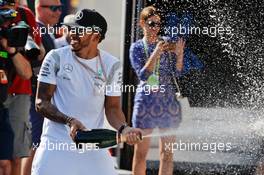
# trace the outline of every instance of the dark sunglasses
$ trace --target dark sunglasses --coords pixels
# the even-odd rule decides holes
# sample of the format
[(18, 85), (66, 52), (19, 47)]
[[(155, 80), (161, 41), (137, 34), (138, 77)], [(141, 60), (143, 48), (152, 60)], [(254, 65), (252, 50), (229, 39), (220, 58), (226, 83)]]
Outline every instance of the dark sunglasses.
[(56, 12), (57, 10), (62, 11), (63, 5), (42, 5), (44, 6), (40, 6), (44, 8), (49, 8), (51, 11)]
[(147, 25), (150, 27), (160, 27), (161, 25), (161, 23), (152, 21), (147, 21)]

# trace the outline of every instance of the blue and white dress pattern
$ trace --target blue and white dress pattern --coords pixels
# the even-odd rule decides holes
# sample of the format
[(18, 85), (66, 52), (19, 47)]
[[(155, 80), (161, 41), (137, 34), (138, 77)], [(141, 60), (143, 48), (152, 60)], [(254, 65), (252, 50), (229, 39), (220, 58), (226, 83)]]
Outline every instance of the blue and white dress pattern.
[[(145, 53), (143, 40), (141, 39), (132, 44), (130, 48), (130, 60), (131, 64), (137, 75), (140, 82), (138, 85), (137, 90), (135, 95), (134, 104), (133, 110), (132, 121), (133, 126), (144, 129), (157, 127), (160, 128), (173, 128), (178, 127), (181, 121), (181, 108), (178, 102), (175, 97), (175, 90), (172, 85), (173, 83), (172, 79), (172, 75), (178, 77), (187, 73), (193, 68), (198, 69), (203, 68), (203, 64), (199, 61), (197, 57), (190, 49), (186, 48), (184, 51), (184, 68), (180, 73), (176, 69), (176, 56), (173, 52), (171, 55), (171, 60), (168, 53), (163, 53), (160, 59), (159, 74), (159, 78), (160, 88), (162, 84), (163, 91), (151, 92), (147, 91), (146, 85), (146, 81), (152, 73), (143, 68), (147, 60), (146, 53)], [(156, 44), (149, 44), (148, 47), (148, 56), (155, 50)]]

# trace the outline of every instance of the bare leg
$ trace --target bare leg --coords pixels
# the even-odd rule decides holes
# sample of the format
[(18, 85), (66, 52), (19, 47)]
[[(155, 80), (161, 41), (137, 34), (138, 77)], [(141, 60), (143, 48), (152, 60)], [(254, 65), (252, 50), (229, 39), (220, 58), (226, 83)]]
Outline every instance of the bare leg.
[(15, 158), (11, 161), (12, 163), (12, 175), (21, 175), (21, 158)]
[(22, 171), (21, 175), (31, 175), (31, 169), (33, 160), (36, 150), (37, 149), (31, 149), (30, 156), (28, 157), (24, 160), (23, 161)]
[(0, 175), (11, 175), (11, 161), (9, 160), (0, 160)]
[[(148, 152), (151, 139), (149, 138), (144, 138), (142, 142), (138, 144), (135, 145), (134, 148), (133, 164), (132, 169), (133, 175), (145, 175), (146, 173), (146, 157)], [(146, 129), (142, 131), (144, 132), (143, 135), (144, 135), (148, 134), (152, 132), (152, 129)]]
[(160, 140), (160, 160), (159, 175), (172, 175), (173, 173), (173, 154), (172, 150), (168, 149), (167, 149), (166, 145), (168, 145), (170, 143), (175, 143), (176, 137), (174, 136), (167, 136), (165, 137), (161, 137)]
[(264, 175), (264, 163), (262, 159), (257, 165), (255, 173), (255, 175)]

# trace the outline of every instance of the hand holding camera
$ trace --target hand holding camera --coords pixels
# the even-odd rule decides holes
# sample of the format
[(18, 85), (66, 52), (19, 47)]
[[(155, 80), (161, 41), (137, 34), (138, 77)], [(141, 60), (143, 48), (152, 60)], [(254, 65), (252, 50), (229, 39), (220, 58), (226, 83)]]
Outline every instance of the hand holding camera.
[(155, 51), (160, 54), (161, 54), (168, 49), (169, 45), (170, 44), (166, 42), (162, 40), (160, 42), (159, 40), (156, 46)]
[(0, 40), (0, 44), (3, 50), (4, 50), (8, 53), (9, 57), (13, 57), (17, 52), (17, 49), (14, 47), (12, 47), (8, 46), (8, 40), (4, 38), (1, 38)]
[(181, 38), (174, 44), (173, 45), (172, 50), (176, 55), (178, 57), (183, 55), (185, 47), (185, 42), (183, 38)]
[(161, 39), (159, 40), (163, 41), (164, 45), (163, 43), (163, 51), (172, 52), (176, 54), (176, 56), (180, 56), (183, 55), (184, 50), (185, 46), (185, 40), (182, 38), (176, 39), (178, 40), (173, 40), (172, 38), (168, 37), (161, 37)]
[(182, 70), (183, 68), (184, 53), (185, 45), (186, 42), (185, 41), (183, 38), (177, 38), (176, 40), (172, 38), (168, 37), (161, 37), (160, 42), (162, 42), (161, 46), (162, 46), (163, 51), (175, 53), (176, 57), (176, 66), (177, 70)]

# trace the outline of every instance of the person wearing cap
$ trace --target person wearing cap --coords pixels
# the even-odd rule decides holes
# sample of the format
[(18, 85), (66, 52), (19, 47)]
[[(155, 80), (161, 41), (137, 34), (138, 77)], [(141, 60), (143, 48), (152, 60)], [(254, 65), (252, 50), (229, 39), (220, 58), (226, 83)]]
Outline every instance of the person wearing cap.
[(134, 144), (140, 141), (138, 138), (141, 134), (141, 130), (127, 126), (120, 104), (121, 86), (122, 80), (121, 65), (119, 60), (105, 51), (98, 49), (98, 45), (105, 37), (107, 29), (107, 23), (104, 17), (94, 10), (84, 9), (75, 14), (75, 17), (65, 25), (69, 26), (70, 36), (70, 46), (52, 50), (46, 56), (42, 65), (38, 79), (38, 84), (36, 100), (36, 110), (45, 116), (43, 127), (43, 131), (40, 145), (37, 149), (32, 168), (32, 175), (55, 175), (59, 174), (68, 175), (115, 175), (117, 174), (114, 168), (114, 162), (108, 153), (107, 149), (99, 149), (94, 144), (83, 145), (82, 149), (77, 149), (73, 141), (77, 130), (85, 130), (99, 128), (103, 128), (104, 118), (104, 113), (110, 124), (121, 134), (125, 137), (128, 144)]
[[(61, 10), (62, 4), (61, 6), (60, 0), (37, 0), (35, 1), (36, 13), (36, 19), (39, 30), (41, 30), (45, 29), (45, 33), (41, 35), (43, 45), (47, 54), (50, 50), (55, 49), (55, 45), (54, 41), (55, 39), (54, 34), (47, 31), (48, 27), (48, 26), (52, 27), (58, 23), (61, 13), (62, 8)], [(42, 132), (43, 118), (40, 114), (35, 111), (35, 97), (33, 94), (31, 101), (32, 103), (30, 111), (30, 120), (32, 124), (32, 135), (33, 149), (31, 154), (32, 156), (31, 157), (32, 161), (34, 156), (35, 150), (36, 149), (35, 145), (39, 145), (40, 141), (40, 137)], [(32, 79), (32, 84), (34, 94), (35, 94), (36, 88), (37, 75), (34, 75)], [(42, 61), (40, 61), (36, 67), (38, 70), (42, 63)], [(38, 72), (34, 73), (38, 75)]]
[[(8, 88), (8, 97), (4, 104), (8, 109), (10, 121), (11, 126), (14, 132), (14, 145), (12, 163), (12, 175), (20, 175), (23, 168), (21, 163), (23, 159), (29, 156), (29, 152), (31, 144), (30, 128), (29, 115), (30, 101), (30, 97), (32, 93), (31, 84), (31, 79), (25, 79), (18, 74), (16, 74), (12, 80), (12, 82)], [(17, 15), (11, 22), (14, 24), (24, 21), (30, 28), (30, 30), (26, 46), (24, 47), (26, 51), (28, 48), (29, 38), (32, 38), (31, 43), (33, 43), (37, 46), (40, 51), (40, 56), (26, 55), (24, 54), (28, 61), (32, 62), (34, 60), (40, 60), (44, 58), (44, 50), (41, 46), (41, 39), (39, 34), (33, 32), (37, 25), (36, 24), (35, 17), (31, 10), (24, 6), (20, 6), (18, 0), (6, 0), (1, 2), (5, 5), (1, 8), (12, 9), (17, 11)], [(30, 71), (31, 73), (31, 66), (29, 66)]]
[[(21, 53), (15, 48), (8, 46), (7, 38), (2, 37), (1, 35), (0, 40), (1, 53), (0, 64), (0, 175), (11, 175), (11, 160), (14, 160), (14, 154), (18, 149), (13, 149), (17, 147), (16, 137), (17, 137), (15, 129), (22, 129), (20, 128), (11, 128), (13, 127), (11, 119), (10, 108), (8, 108), (3, 104), (7, 101), (8, 89), (13, 82), (14, 84), (14, 75), (16, 74), (22, 78), (20, 79), (29, 79), (32, 75), (31, 67), (25, 56)], [(15, 5), (15, 0), (6, 0), (4, 1), (0, 1), (0, 11), (9, 9), (16, 10)], [(7, 21), (3, 21), (0, 27), (5, 28), (9, 26), (13, 23), (16, 23), (18, 18), (20, 14), (14, 16), (14, 19)], [(5, 55), (2, 53), (9, 53)]]
[[(48, 27), (52, 27), (56, 25), (59, 21), (60, 16), (62, 12), (62, 5), (60, 1), (61, 0), (37, 0), (35, 1), (36, 13), (36, 19), (39, 31), (47, 31), (40, 34), (41, 36), (42, 41), (46, 54), (50, 51), (50, 50), (55, 49), (55, 41), (54, 43), (55, 38), (54, 33), (52, 33), (48, 31)], [(34, 74), (32, 78), (32, 88), (33, 94), (31, 97), (30, 120), (30, 121), (32, 125), (31, 130), (32, 142), (32, 146), (30, 156), (27, 160), (25, 164), (26, 164), (26, 172), (30, 171), (35, 152), (40, 142), (40, 139), (42, 131), (43, 122), (43, 118), (40, 114), (36, 112), (35, 107), (35, 97), (37, 82), (37, 75), (39, 70), (42, 63), (42, 59), (34, 65)]]
[[(39, 30), (43, 30), (47, 32), (43, 33), (45, 34), (41, 33), (42, 42), (46, 52), (46, 55), (50, 50), (55, 49), (55, 44), (54, 42), (55, 38), (53, 33), (48, 32), (48, 26), (52, 27), (58, 23), (62, 10), (62, 5), (60, 1), (61, 0), (37, 0), (35, 1), (36, 13), (36, 19), (38, 27)], [(37, 76), (38, 72), (36, 71), (32, 79), (32, 86), (33, 94), (34, 94), (31, 99), (32, 105), (31, 103), (30, 116), (30, 120), (32, 124), (32, 135), (33, 149), (31, 152), (31, 160), (29, 160), (29, 164), (33, 159), (36, 147), (40, 142), (40, 137), (42, 132), (43, 118), (40, 114), (35, 111), (35, 94), (36, 90)], [(38, 69), (39, 70), (42, 63), (42, 60), (35, 65), (36, 69)]]
[[(54, 42), (55, 42), (55, 48), (60, 48), (66, 46), (70, 44), (70, 36), (68, 31), (68, 27), (64, 25), (63, 24), (61, 28), (62, 34), (62, 36), (58, 38), (56, 38)], [(72, 18), (76, 17), (73, 15), (75, 14), (68, 14), (70, 15), (66, 15), (63, 20), (63, 23), (68, 23), (71, 19)]]

